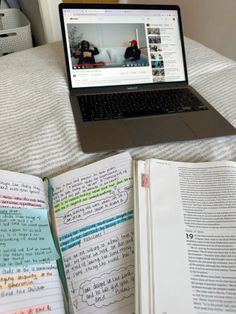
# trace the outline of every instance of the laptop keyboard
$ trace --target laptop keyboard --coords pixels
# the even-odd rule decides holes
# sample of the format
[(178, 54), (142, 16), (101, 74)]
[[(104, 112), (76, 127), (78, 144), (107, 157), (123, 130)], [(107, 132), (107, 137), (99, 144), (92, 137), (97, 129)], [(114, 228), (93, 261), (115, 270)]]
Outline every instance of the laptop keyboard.
[(82, 116), (84, 121), (93, 121), (117, 119), (138, 117), (179, 113), (204, 110), (209, 110), (188, 88), (184, 89), (179, 89), (135, 92), (119, 93), (107, 94), (85, 95), (78, 96), (78, 98)]

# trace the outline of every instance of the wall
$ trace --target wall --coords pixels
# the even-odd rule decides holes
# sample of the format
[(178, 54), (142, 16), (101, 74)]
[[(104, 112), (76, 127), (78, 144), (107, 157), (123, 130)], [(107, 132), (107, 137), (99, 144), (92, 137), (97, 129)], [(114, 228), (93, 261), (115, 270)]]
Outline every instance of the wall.
[(236, 0), (228, 0), (224, 1), (220, 0), (164, 0), (160, 1), (156, 0), (151, 1), (131, 0), (121, 0), (120, 3), (144, 3), (178, 4), (181, 8), (184, 32), (185, 35), (193, 39), (198, 41), (228, 57), (236, 60), (236, 36), (235, 32), (236, 28)]
[(4, 1), (6, 0), (2, 0), (1, 2), (0, 0), (1, 5), (0, 9), (4, 9), (8, 8), (8, 6), (6, 2)]
[(45, 31), (45, 38), (47, 43), (59, 40), (62, 38), (61, 35), (61, 31), (59, 18), (59, 14), (58, 5), (63, 1), (57, 0), (38, 0), (39, 4), (40, 12), (42, 19), (43, 26)]
[(20, 5), (22, 10), (24, 13), (28, 18), (30, 20), (31, 26), (32, 36), (33, 34), (34, 45), (38, 46), (46, 43), (45, 31), (44, 30), (41, 17), (40, 15), (40, 11), (38, 1), (26, 0), (19, 0)]
[(106, 48), (125, 47), (129, 46), (129, 41), (137, 38), (136, 35), (138, 32), (139, 36), (139, 46), (146, 47), (146, 43), (145, 30), (142, 24), (127, 24), (123, 25), (108, 23), (110, 24), (83, 24), (78, 27), (76, 24), (71, 24), (68, 26), (69, 34), (74, 33), (74, 38), (81, 38), (81, 40), (87, 40), (98, 48)]
[(63, 1), (58, 0), (18, 0), (21, 6), (23, 11), (31, 22), (32, 31), (34, 39), (36, 45), (40, 45), (55, 41), (61, 40), (61, 30), (59, 21), (58, 4)]

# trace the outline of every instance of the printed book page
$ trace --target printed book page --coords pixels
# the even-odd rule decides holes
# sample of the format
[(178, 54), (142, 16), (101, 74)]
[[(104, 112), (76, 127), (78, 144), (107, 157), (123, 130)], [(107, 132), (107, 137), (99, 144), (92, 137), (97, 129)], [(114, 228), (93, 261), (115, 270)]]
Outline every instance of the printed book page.
[(155, 160), (151, 160), (149, 164), (150, 182), (150, 204), (149, 208), (150, 218), (151, 236), (153, 283), (155, 300), (154, 305), (154, 314), (180, 314), (184, 313), (205, 314), (236, 313), (236, 231), (235, 227), (236, 217), (236, 162), (212, 162), (191, 164), (187, 163), (179, 163)]
[(127, 152), (92, 164), (79, 169), (68, 172), (51, 180), (54, 189), (53, 196), (54, 208), (60, 247), (69, 290), (75, 312), (81, 314), (93, 313), (106, 314), (129, 314), (134, 313), (134, 249), (133, 240), (134, 236), (133, 223), (133, 199), (132, 176), (132, 160)]
[[(63, 296), (58, 272), (56, 262), (51, 260), (58, 257), (54, 247), (48, 223), (47, 210), (47, 198), (45, 194), (43, 181), (38, 177), (7, 171), (0, 171), (0, 250), (1, 254), (0, 259), (0, 314), (15, 314), (44, 313), (61, 314), (65, 313), (63, 301)], [(45, 263), (38, 263), (41, 261)]]

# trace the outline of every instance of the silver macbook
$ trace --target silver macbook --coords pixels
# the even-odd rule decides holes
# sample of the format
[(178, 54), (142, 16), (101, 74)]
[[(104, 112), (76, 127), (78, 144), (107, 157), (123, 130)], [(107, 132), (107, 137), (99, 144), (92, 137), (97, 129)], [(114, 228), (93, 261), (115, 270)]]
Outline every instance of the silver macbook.
[(160, 143), (230, 135), (236, 134), (235, 128), (228, 122), (188, 84), (187, 70), (186, 65), (180, 10), (178, 6), (149, 5), (65, 4), (59, 6), (70, 93), (70, 97), (81, 146), (84, 152), (93, 152), (156, 144)]

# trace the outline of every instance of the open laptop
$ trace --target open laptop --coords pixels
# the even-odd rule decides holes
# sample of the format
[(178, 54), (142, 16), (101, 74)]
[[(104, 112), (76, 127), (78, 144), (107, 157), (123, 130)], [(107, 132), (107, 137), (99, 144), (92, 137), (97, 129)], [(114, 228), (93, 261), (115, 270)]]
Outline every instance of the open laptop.
[(166, 142), (179, 141), (236, 134), (236, 130), (208, 103), (192, 88), (188, 85), (188, 81), (181, 20), (179, 7), (174, 5), (152, 5), (68, 4), (59, 5), (60, 16), (70, 91), (71, 102), (83, 152), (92, 152), (121, 149), (131, 147), (149, 145)]

